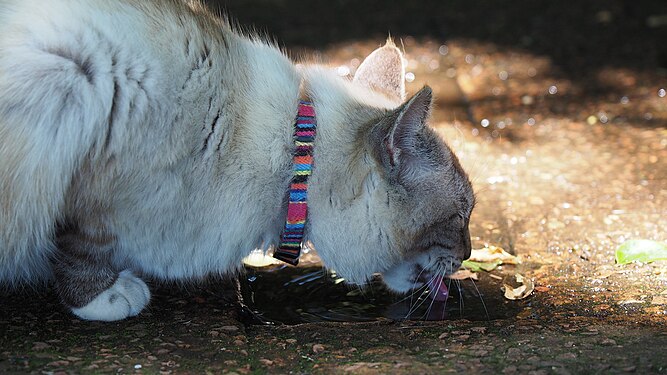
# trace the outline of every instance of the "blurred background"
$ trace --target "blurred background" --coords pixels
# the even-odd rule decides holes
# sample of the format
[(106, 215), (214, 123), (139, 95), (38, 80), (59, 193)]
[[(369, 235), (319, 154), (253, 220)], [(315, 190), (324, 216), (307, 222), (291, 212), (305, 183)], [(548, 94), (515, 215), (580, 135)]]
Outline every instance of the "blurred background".
[(667, 4), (660, 0), (583, 0), (567, 5), (557, 1), (541, 0), (504, 0), (452, 1), (428, 0), (417, 1), (343, 0), (318, 0), (306, 2), (285, 0), (206, 0), (211, 8), (230, 15), (245, 27), (250, 26), (261, 33), (268, 35), (287, 47), (304, 46), (319, 48), (329, 45), (374, 38), (381, 42), (389, 33), (397, 37), (433, 38), (441, 42), (466, 39), (494, 44), (498, 48), (522, 49), (537, 55), (547, 56), (567, 74), (581, 74), (606, 66), (630, 67), (640, 69), (667, 68)]

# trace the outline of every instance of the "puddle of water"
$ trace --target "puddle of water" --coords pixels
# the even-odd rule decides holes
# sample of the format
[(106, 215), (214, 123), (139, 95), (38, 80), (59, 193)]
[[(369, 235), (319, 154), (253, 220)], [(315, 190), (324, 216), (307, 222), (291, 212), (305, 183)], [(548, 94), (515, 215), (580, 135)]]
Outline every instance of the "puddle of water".
[(473, 321), (503, 319), (515, 316), (523, 309), (523, 303), (504, 300), (499, 290), (501, 282), (485, 275), (477, 281), (465, 280), (459, 281), (451, 280), (450, 288), (450, 297), (445, 302), (437, 302), (427, 298), (427, 291), (423, 290), (411, 296), (400, 296), (388, 291), (379, 278), (374, 278), (368, 285), (361, 287), (347, 285), (342, 278), (319, 267), (281, 267), (256, 269), (248, 267), (242, 283), (242, 291), (245, 303), (264, 320), (275, 323), (292, 324), (333, 321), (338, 322), (352, 322), (386, 320), (446, 320), (465, 319)]

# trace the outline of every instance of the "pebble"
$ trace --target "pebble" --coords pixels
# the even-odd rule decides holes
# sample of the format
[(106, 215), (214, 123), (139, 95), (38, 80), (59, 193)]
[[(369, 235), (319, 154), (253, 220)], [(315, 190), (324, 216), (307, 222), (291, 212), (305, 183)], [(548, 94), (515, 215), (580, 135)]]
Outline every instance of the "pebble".
[(239, 327), (233, 325), (229, 325), (227, 326), (223, 326), (218, 329), (228, 332), (237, 332), (239, 329)]
[(608, 338), (606, 338), (599, 341), (600, 345), (607, 346), (613, 346), (617, 344), (615, 340)]
[(70, 362), (65, 360), (60, 360), (56, 361), (53, 361), (48, 363), (47, 365), (53, 367), (59, 367), (66, 366), (70, 364)]
[(312, 347), (312, 351), (316, 354), (324, 351), (325, 349), (323, 345), (319, 344), (314, 344)]
[(508, 366), (502, 370), (503, 374), (508, 374), (508, 375), (517, 373), (518, 372), (518, 368), (516, 366), (513, 365), (509, 366)]
[(487, 356), (489, 352), (486, 350), (480, 350), (470, 353), (474, 356), (479, 357), (485, 357)]
[(33, 345), (32, 350), (42, 350), (50, 348), (52, 346), (44, 342), (34, 342)]
[(556, 358), (558, 360), (572, 360), (577, 359), (577, 355), (574, 353), (561, 353), (563, 354), (559, 354)]
[(522, 355), (522, 351), (518, 348), (509, 348), (506, 353), (508, 357), (512, 360), (518, 360), (521, 355)]
[(485, 333), (487, 329), (487, 327), (472, 327), (469, 329), (473, 332), (478, 333)]

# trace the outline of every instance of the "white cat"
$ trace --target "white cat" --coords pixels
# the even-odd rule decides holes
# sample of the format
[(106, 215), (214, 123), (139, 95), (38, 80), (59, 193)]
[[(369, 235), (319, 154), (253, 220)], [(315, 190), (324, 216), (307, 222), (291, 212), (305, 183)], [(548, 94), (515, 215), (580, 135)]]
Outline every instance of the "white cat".
[(390, 42), (367, 57), (351, 82), (321, 67), (307, 65), (299, 69), (271, 44), (235, 32), (198, 3), (175, 0), (0, 0), (0, 282), (10, 285), (53, 280), (62, 301), (84, 320), (117, 320), (138, 314), (150, 300), (150, 292), (139, 276), (178, 280), (234, 272), (251, 249), (273, 245), (279, 240), (287, 212), (287, 195), (292, 169), (294, 123), (300, 98), (313, 102), (318, 130), (314, 142), (314, 165), (308, 188), (308, 220), (304, 231), (325, 263), (352, 283), (364, 283), (373, 273), (382, 273), (389, 287), (403, 293), (455, 271), (470, 252), (468, 222), (474, 202), (471, 185), (452, 151), (425, 125), (432, 99), (428, 86), (404, 103), (402, 53)]

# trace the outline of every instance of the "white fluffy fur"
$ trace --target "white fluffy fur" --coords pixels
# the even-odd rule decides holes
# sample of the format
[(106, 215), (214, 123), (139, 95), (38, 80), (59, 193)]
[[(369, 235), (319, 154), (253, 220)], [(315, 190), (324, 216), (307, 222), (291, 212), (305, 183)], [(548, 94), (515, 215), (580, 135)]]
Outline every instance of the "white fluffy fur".
[[(197, 16), (176, 1), (161, 2), (65, 0), (0, 1), (0, 201), (0, 280), (34, 280), (46, 274), (55, 223), (66, 215), (68, 193), (106, 198), (114, 208), (104, 218), (106, 230), (118, 237), (114, 260), (120, 269), (129, 268), (161, 278), (183, 278), (233, 270), (251, 249), (268, 245), (278, 238), (284, 218), (284, 199), (289, 173), (292, 128), (302, 81), (318, 112), (317, 168), (312, 180), (310, 236), (321, 254), (340, 271), (359, 281), (382, 268), (371, 266), (377, 262), (360, 260), (367, 252), (352, 250), (348, 257), (342, 251), (378, 245), (376, 239), (365, 239), (374, 220), (342, 223), (318, 204), (317, 199), (328, 199), (328, 193), (318, 194), (318, 185), (329, 166), (344, 169), (348, 162), (338, 146), (348, 141), (349, 125), (344, 119), (350, 106), (361, 100), (374, 107), (391, 107), (397, 104), (313, 66), (303, 69), (302, 76), (278, 50), (262, 42), (238, 36), (222, 25), (216, 30), (204, 29), (195, 22)], [(92, 185), (82, 187), (96, 192), (73, 191), (72, 180), (84, 163), (114, 165)], [(206, 39), (211, 52), (212, 67), (201, 72), (191, 69), (196, 56), (188, 56), (183, 47), (188, 37), (192, 44)], [(215, 116), (214, 109), (222, 110), (211, 144), (227, 137), (217, 155), (211, 147), (200, 160), (193, 157), (211, 128), (201, 129)], [(76, 61), (52, 53), (60, 49), (71, 50), (77, 59), (87, 60), (97, 72), (90, 84)], [(319, 245), (320, 238), (335, 242), (344, 234), (355, 241), (354, 247), (335, 244)], [(186, 11), (184, 24), (175, 18)], [(377, 177), (369, 177), (367, 184), (377, 183)], [(109, 120), (112, 111), (117, 111), (112, 125)], [(341, 231), (340, 223), (355, 232)], [(383, 258), (379, 250), (373, 257)], [(367, 205), (359, 201), (359, 210)]]
[(86, 320), (109, 321), (115, 321), (138, 315), (148, 303), (150, 299), (150, 292), (147, 286), (143, 281), (127, 270), (120, 272), (117, 280), (111, 287), (100, 294), (88, 304), (80, 308), (73, 308), (72, 311), (76, 316)]
[[(115, 268), (164, 279), (180, 279), (234, 271), (253, 248), (268, 246), (278, 240), (286, 213), (285, 196), (290, 176), (293, 123), (299, 96), (314, 100), (318, 124), (307, 234), (326, 264), (353, 282), (363, 282), (375, 272), (384, 271), (401, 262), (402, 235), (392, 226), (403, 213), (389, 202), (387, 183), (379, 174), (376, 162), (359, 149), (355, 125), (373, 120), (400, 104), (390, 98), (403, 98), (402, 66), (393, 66), (395, 79), (387, 87), (395, 92), (376, 93), (366, 87), (378, 85), (352, 83), (313, 65), (299, 70), (277, 49), (256, 39), (239, 36), (200, 7), (175, 0), (144, 1), (136, 0), (0, 0), (0, 280), (9, 284), (19, 281), (35, 282), (50, 276), (49, 254), (54, 251), (54, 233), (57, 222), (73, 220), (90, 232), (103, 232), (114, 237), (112, 260)], [(149, 294), (142, 281), (124, 271), (116, 284), (87, 306), (75, 311), (80, 317), (111, 320), (136, 314), (148, 302)], [(108, 304), (108, 293), (124, 295), (128, 304)], [(400, 62), (400, 52), (391, 44), (384, 51)]]

